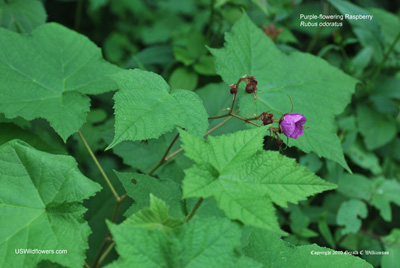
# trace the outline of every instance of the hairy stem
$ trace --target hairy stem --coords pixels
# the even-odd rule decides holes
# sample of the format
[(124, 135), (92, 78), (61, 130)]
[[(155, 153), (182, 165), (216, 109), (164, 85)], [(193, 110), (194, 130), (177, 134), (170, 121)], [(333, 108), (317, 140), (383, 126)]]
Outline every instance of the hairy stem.
[[(124, 195), (120, 197), (116, 191), (110, 180), (104, 171), (97, 159), (86, 140), (81, 131), (77, 131), (81, 139), (92, 158), (100, 172), (105, 180), (111, 191), (114, 197), (116, 203), (111, 217), (111, 221), (114, 223), (116, 222), (118, 214), (120, 207), (123, 202), (127, 197), (127, 194), (124, 194)], [(92, 267), (96, 267), (100, 264), (100, 260), (102, 257), (105, 251), (108, 244), (110, 243), (111, 239), (111, 235), (110, 231), (108, 231), (104, 239), (96, 256), (93, 264)]]
[(187, 223), (191, 220), (194, 215), (202, 203), (203, 202), (203, 198), (200, 198), (192, 210), (190, 214), (189, 214), (187, 219), (186, 222)]
[(86, 262), (85, 260), (84, 263), (84, 267), (86, 268), (90, 268), (90, 267)]
[(120, 198), (118, 194), (112, 184), (108, 177), (101, 166), (97, 159), (86, 140), (81, 131), (79, 129), (78, 133), (81, 139), (89, 153), (96, 165), (106, 182), (109, 187), (111, 191), (114, 196), (115, 200), (118, 202)]
[[(108, 250), (107, 246), (110, 242), (114, 243), (112, 241), (112, 237), (110, 231), (108, 230), (106, 235), (104, 239), (96, 256), (92, 266), (93, 268), (97, 268), (100, 264), (103, 259), (104, 261), (105, 256), (103, 255), (110, 253), (106, 251)], [(111, 218), (111, 222), (115, 223), (117, 219), (118, 213), (121, 205), (126, 198), (128, 194), (125, 194), (116, 202), (114, 210)]]
[(147, 174), (147, 175), (151, 175), (161, 166), (166, 162), (166, 157), (173, 146), (175, 142), (176, 142), (179, 137), (179, 132), (174, 138), (163, 155), (159, 161)]
[(111, 252), (115, 245), (115, 242), (112, 242), (107, 248), (101, 256), (98, 262), (98, 265), (100, 265), (110, 252)]
[(262, 125), (260, 125), (251, 121), (251, 120), (255, 120), (258, 118), (245, 118), (240, 116), (236, 114), (234, 114), (230, 115), (241, 120), (245, 122), (246, 123), (248, 123), (258, 127), (262, 127)]
[(230, 115), (230, 113), (225, 113), (225, 114), (215, 116), (211, 116), (207, 118), (209, 119), (217, 119), (226, 117)]

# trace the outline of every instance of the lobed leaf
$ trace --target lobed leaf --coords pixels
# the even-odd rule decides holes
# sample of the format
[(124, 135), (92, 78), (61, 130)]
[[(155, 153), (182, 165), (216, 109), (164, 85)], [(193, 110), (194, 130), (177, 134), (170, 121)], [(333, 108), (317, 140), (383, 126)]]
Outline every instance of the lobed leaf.
[(49, 23), (36, 28), (31, 35), (20, 35), (0, 28), (0, 112), (5, 114), (6, 118), (14, 118), (20, 116), (27, 120), (32, 120), (36, 118), (43, 118), (47, 120), (55, 131), (61, 136), (64, 141), (72, 134), (78, 131), (86, 119), (90, 106), (90, 99), (84, 94), (98, 94), (117, 89), (115, 83), (105, 76), (116, 72), (120, 69), (102, 59), (101, 50), (84, 36), (55, 23)]
[(362, 221), (358, 218), (365, 219), (368, 214), (368, 210), (366, 204), (362, 201), (353, 199), (342, 203), (338, 211), (337, 217), (337, 221), (338, 225), (345, 225), (344, 229), (342, 230), (342, 234), (357, 233), (361, 227)]
[(325, 182), (304, 168), (298, 165), (294, 160), (284, 157), (277, 152), (267, 151), (262, 151), (263, 138), (267, 128), (259, 128), (251, 130), (242, 131), (217, 137), (211, 137), (206, 141), (184, 131), (180, 131), (182, 141), (186, 156), (195, 161), (196, 165), (186, 170), (183, 185), (183, 198), (194, 197), (214, 197), (217, 201), (219, 207), (232, 219), (237, 219), (246, 224), (268, 229), (276, 232), (283, 233), (279, 228), (272, 202), (285, 208), (288, 202), (296, 203), (305, 199), (309, 196), (326, 190), (335, 189), (335, 185)]
[(291, 103), (287, 95), (292, 97), (294, 105), (294, 112), (302, 114), (307, 118), (306, 126), (310, 128), (298, 139), (290, 139), (289, 146), (295, 146), (307, 153), (314, 152), (321, 156), (338, 162), (349, 171), (350, 170), (344, 158), (342, 148), (334, 126), (334, 117), (342, 112), (351, 99), (351, 95), (354, 91), (356, 80), (319, 58), (305, 53), (296, 52), (286, 55), (279, 51), (271, 40), (250, 21), (246, 14), (233, 26), (232, 31), (225, 36), (226, 42), (225, 49), (210, 49), (215, 58), (217, 72), (227, 84), (236, 83), (239, 78), (246, 74), (254, 76), (258, 82), (258, 98), (255, 106), (253, 96), (247, 94), (239, 100), (240, 111), (242, 115), (257, 114), (271, 110), (277, 119), (280, 112), (285, 113), (291, 111)]
[(114, 95), (115, 105), (115, 134), (114, 139), (108, 148), (111, 148), (122, 141), (129, 140), (133, 141), (157, 138), (161, 135), (172, 130), (177, 126), (184, 128), (191, 132), (201, 136), (206, 132), (208, 125), (208, 117), (201, 100), (195, 93), (185, 90), (173, 90), (171, 93), (168, 85), (162, 77), (154, 73), (136, 69), (124, 71), (112, 76), (114, 80), (118, 83), (120, 90)]
[[(64, 266), (74, 268), (78, 265), (83, 265), (85, 258), (85, 252), (88, 247), (88, 237), (91, 231), (88, 225), (82, 218), (86, 210), (80, 203), (91, 196), (102, 188), (96, 183), (91, 181), (79, 172), (75, 160), (71, 156), (54, 155), (36, 150), (24, 142), (17, 140), (13, 140), (0, 147), (0, 212), (1, 216), (0, 221), (1, 226), (0, 233), (0, 267), (35, 267), (41, 260), (47, 260), (58, 263)], [(67, 254), (17, 254), (13, 252), (21, 249), (58, 250), (67, 250)]]

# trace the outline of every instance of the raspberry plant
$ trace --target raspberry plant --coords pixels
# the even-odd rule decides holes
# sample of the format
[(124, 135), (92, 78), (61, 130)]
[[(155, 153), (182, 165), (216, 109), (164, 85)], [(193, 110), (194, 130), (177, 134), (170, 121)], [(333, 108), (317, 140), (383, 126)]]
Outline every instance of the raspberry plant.
[[(311, 3), (299, 1), (283, 1), (266, 5), (261, 1), (132, 1), (82, 0), (72, 1), (0, 0), (0, 226), (0, 267), (300, 267), (398, 267), (400, 252), (399, 208), (400, 204), (399, 129), (399, 59), (400, 19), (382, 8), (361, 7), (342, 0), (321, 1), (323, 10), (331, 8), (343, 13), (372, 14), (376, 19), (370, 22), (350, 21), (346, 28), (310, 30), (298, 27), (297, 14), (311, 8)], [(74, 23), (61, 19), (60, 10), (72, 16)]]

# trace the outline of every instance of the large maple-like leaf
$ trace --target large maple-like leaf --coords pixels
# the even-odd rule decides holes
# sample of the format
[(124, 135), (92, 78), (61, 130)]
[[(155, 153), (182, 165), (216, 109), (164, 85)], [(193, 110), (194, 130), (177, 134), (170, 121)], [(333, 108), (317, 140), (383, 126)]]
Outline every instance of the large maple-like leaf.
[(326, 182), (299, 165), (294, 160), (283, 156), (277, 152), (262, 150), (264, 136), (267, 132), (267, 128), (260, 128), (214, 137), (210, 137), (207, 141), (186, 132), (180, 131), (182, 141), (186, 156), (195, 161), (196, 165), (185, 171), (185, 178), (183, 184), (183, 194), (185, 198), (192, 197), (214, 197), (217, 201), (218, 205), (230, 218), (239, 220), (246, 224), (268, 229), (281, 233), (275, 214), (273, 203), (286, 207), (288, 202), (295, 203), (319, 192), (336, 188), (336, 185)]
[(226, 44), (224, 49), (210, 49), (215, 58), (217, 72), (227, 84), (236, 83), (239, 78), (246, 74), (254, 76), (257, 80), (259, 90), (256, 106), (252, 95), (247, 95), (240, 99), (239, 104), (241, 114), (245, 116), (254, 113), (258, 115), (267, 111), (272, 111), (277, 118), (280, 112), (289, 113), (292, 107), (288, 95), (292, 98), (294, 106), (294, 112), (302, 114), (307, 118), (306, 126), (308, 126), (303, 136), (296, 140), (290, 139), (288, 146), (295, 146), (306, 152), (312, 151), (323, 157), (336, 161), (349, 170), (348, 166), (344, 158), (340, 141), (335, 132), (334, 119), (335, 115), (340, 114), (349, 102), (355, 86), (356, 80), (321, 59), (309, 54), (296, 52), (287, 55), (279, 51), (271, 40), (250, 21), (246, 14), (235, 24), (231, 32), (225, 35)]
[(114, 81), (106, 77), (106, 75), (118, 72), (119, 68), (103, 60), (100, 49), (84, 36), (55, 23), (50, 23), (36, 28), (31, 35), (22, 35), (0, 28), (0, 112), (5, 114), (6, 118), (14, 118), (20, 116), (28, 120), (39, 118), (45, 118), (59, 135), (65, 140), (82, 126), (86, 119), (86, 115), (90, 107), (90, 99), (84, 94), (98, 94), (113, 90), (117, 87)]
[[(36, 150), (23, 142), (16, 139), (0, 146), (0, 226), (0, 267), (35, 267), (41, 260), (49, 260), (73, 268), (83, 265), (85, 258), (85, 252), (88, 247), (88, 237), (91, 231), (88, 225), (83, 219), (83, 215), (86, 209), (79, 203), (93, 195), (102, 188), (96, 183), (91, 181), (79, 172), (75, 160), (71, 156), (54, 155)], [(54, 253), (30, 253), (23, 254), (23, 250), (53, 250)], [(67, 254), (55, 254), (55, 250), (67, 250)]]

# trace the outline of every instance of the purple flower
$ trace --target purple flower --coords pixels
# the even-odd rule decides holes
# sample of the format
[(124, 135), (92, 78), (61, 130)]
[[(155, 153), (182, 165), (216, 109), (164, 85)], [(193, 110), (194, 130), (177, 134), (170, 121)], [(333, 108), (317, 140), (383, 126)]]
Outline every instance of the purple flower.
[(297, 113), (292, 113), (294, 114), (288, 114), (284, 115), (282, 122), (281, 120), (280, 126), (285, 136), (290, 137), (296, 139), (304, 133), (304, 130), (303, 125), (305, 124), (306, 120), (305, 116)]

